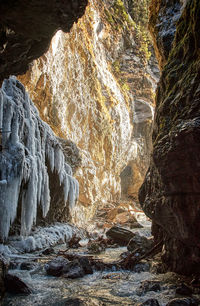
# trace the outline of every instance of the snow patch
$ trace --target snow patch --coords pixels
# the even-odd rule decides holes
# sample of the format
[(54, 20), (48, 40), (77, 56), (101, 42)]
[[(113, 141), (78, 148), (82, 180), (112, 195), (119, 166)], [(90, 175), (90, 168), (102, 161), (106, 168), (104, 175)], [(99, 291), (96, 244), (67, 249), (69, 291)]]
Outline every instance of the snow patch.
[(12, 257), (17, 254), (27, 253), (39, 250), (68, 242), (72, 237), (75, 231), (75, 228), (69, 224), (57, 223), (53, 225), (48, 227), (39, 227), (35, 230), (31, 232), (29, 236), (25, 238), (21, 237), (10, 237), (8, 241), (8, 245), (0, 244), (0, 253), (6, 256)]

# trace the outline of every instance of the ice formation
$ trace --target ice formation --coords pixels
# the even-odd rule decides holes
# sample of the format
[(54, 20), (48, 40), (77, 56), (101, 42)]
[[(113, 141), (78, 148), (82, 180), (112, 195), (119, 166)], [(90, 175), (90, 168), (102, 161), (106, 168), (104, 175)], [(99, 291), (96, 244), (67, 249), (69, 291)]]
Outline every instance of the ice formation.
[(8, 241), (8, 245), (0, 244), (0, 254), (10, 257), (15, 256), (15, 254), (18, 254), (35, 251), (54, 246), (58, 244), (63, 244), (67, 242), (72, 238), (75, 233), (81, 235), (81, 231), (69, 224), (56, 223), (52, 226), (46, 227), (38, 227), (33, 231), (26, 238), (22, 237), (16, 236), (9, 237)]
[[(72, 176), (72, 171), (70, 166), (65, 161), (65, 157), (61, 145), (51, 129), (47, 124), (40, 119), (38, 111), (30, 99), (23, 86), (14, 76), (9, 79), (5, 80), (0, 91), (0, 128), (1, 130), (0, 149), (0, 236), (4, 241), (8, 236), (10, 226), (16, 218), (18, 204), (21, 204), (21, 234), (26, 235), (30, 232), (32, 225), (36, 222), (38, 205), (41, 205), (43, 217), (46, 216), (50, 208), (51, 201), (50, 196), (48, 170), (58, 176), (60, 183), (63, 187), (64, 195), (64, 205), (68, 203), (71, 210), (78, 196), (78, 182)], [(47, 160), (50, 165), (50, 169), (47, 169)]]

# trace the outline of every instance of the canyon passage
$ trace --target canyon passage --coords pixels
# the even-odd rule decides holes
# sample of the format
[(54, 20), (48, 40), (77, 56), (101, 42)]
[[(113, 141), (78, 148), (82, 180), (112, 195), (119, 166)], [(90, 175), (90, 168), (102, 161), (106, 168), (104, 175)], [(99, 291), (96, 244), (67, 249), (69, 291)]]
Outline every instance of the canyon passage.
[(199, 218), (200, 214), (199, 195), (200, 145), (199, 88), (199, 48), (200, 4), (198, 0), (142, 0), (138, 2), (131, 0), (72, 0), (32, 1), (28, 3), (23, 0), (16, 1), (8, 0), (0, 3), (0, 192), (0, 304), (6, 305), (200, 305), (200, 259)]

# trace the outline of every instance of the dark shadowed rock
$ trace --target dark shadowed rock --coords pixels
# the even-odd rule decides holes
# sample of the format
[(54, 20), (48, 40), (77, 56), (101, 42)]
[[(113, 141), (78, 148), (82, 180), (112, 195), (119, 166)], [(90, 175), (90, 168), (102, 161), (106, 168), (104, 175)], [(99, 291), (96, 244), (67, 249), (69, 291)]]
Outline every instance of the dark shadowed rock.
[(32, 262), (22, 262), (20, 266), (20, 269), (23, 270), (31, 270), (35, 268), (36, 267), (36, 263)]
[(83, 306), (84, 304), (84, 303), (81, 299), (77, 298), (70, 298), (72, 299), (68, 299), (65, 301), (65, 305), (68, 306)]
[(148, 300), (142, 303), (136, 304), (136, 306), (159, 306), (159, 304), (157, 300), (155, 299), (148, 299)]
[(137, 293), (138, 295), (142, 295), (146, 293), (147, 292), (151, 291), (158, 292), (156, 291), (161, 291), (161, 287), (158, 281), (147, 281), (147, 280), (142, 282), (139, 288), (137, 288)]
[(45, 265), (45, 269), (48, 275), (57, 276), (57, 277), (61, 276), (67, 278), (71, 278), (73, 279), (82, 277), (87, 274), (92, 274), (93, 272), (92, 267), (88, 259), (83, 257), (76, 259), (70, 261), (62, 257), (59, 257), (54, 259), (46, 264)]
[(176, 29), (176, 24), (181, 14), (181, 1), (177, 0), (169, 1), (155, 0), (157, 1), (151, 1), (150, 8), (149, 28), (154, 40), (154, 46), (157, 58), (161, 67), (166, 63), (169, 53), (171, 49)]
[(63, 270), (63, 277), (67, 278), (71, 278), (73, 279), (83, 277), (85, 274), (85, 272), (78, 259), (74, 259), (76, 260), (71, 261), (68, 263), (64, 265)]
[(48, 275), (57, 276), (61, 276), (63, 273), (63, 271), (65, 267), (69, 262), (68, 260), (63, 258), (64, 257), (60, 257), (56, 258), (46, 264), (45, 263), (45, 268), (46, 272)]
[[(154, 28), (155, 42), (162, 41), (162, 47), (170, 46), (170, 52), (166, 49), (165, 55), (161, 52), (163, 59), (166, 64), (163, 69), (156, 96), (156, 109), (153, 133), (153, 151), (150, 166), (146, 176), (145, 181), (140, 190), (139, 197), (141, 205), (146, 213), (160, 228), (159, 235), (162, 230), (164, 239), (163, 258), (167, 268), (182, 274), (200, 274), (200, 247), (199, 240), (200, 224), (199, 220), (200, 212), (200, 182), (199, 178), (200, 168), (200, 84), (200, 58), (199, 47), (200, 37), (199, 24), (200, 4), (199, 0), (184, 1), (186, 5), (181, 13), (180, 6), (183, 1), (159, 1), (153, 1), (151, 17)], [(170, 6), (171, 14), (179, 18), (177, 23), (172, 22), (172, 18), (168, 18), (163, 14), (165, 6)], [(174, 29), (174, 37), (166, 37), (165, 23), (169, 25), (168, 29)], [(165, 36), (163, 41), (162, 34)]]
[(152, 246), (153, 244), (153, 240), (151, 239), (149, 239), (144, 236), (139, 235), (138, 233), (134, 233), (134, 235), (129, 242), (127, 246), (127, 248), (130, 252), (136, 250), (134, 249), (140, 248), (142, 252), (143, 253), (147, 252)]
[(134, 266), (133, 271), (134, 272), (138, 273), (145, 272), (149, 271), (150, 269), (150, 264), (146, 261), (144, 260)]
[(79, 262), (85, 273), (86, 274), (92, 274), (93, 272), (92, 267), (88, 259), (87, 258), (83, 258), (83, 257), (79, 259)]
[(169, 303), (168, 302), (166, 306), (198, 306), (200, 301), (196, 299), (190, 298), (176, 298), (172, 300)]
[(1, 21), (0, 30), (0, 52), (1, 56), (0, 65), (0, 81), (9, 76), (25, 73), (30, 62), (44, 54), (48, 49), (51, 39), (57, 30), (61, 29), (65, 32), (69, 32), (74, 22), (77, 22), (79, 17), (83, 15), (87, 4), (87, 0), (69, 0), (65, 1), (59, 0), (53, 0), (49, 1), (41, 0), (28, 1), (20, 0), (18, 1), (8, 0), (0, 2), (0, 17)]
[(0, 256), (0, 302), (5, 292), (5, 276), (7, 272), (8, 268), (8, 263), (5, 258), (1, 255)]
[(31, 292), (30, 288), (18, 277), (14, 275), (8, 274), (6, 274), (5, 277), (5, 287), (7, 292), (15, 294), (30, 294)]
[(184, 283), (180, 285), (176, 290), (176, 294), (190, 296), (193, 292), (193, 290), (185, 284)]
[(42, 252), (43, 255), (49, 255), (55, 253), (54, 248), (50, 247), (51, 248), (47, 248), (44, 250)]
[(126, 229), (121, 227), (115, 226), (111, 228), (106, 232), (107, 237), (111, 238), (114, 241), (120, 245), (123, 246), (127, 245), (130, 240), (130, 239), (134, 237), (134, 233), (129, 230)]
[(64, 278), (67, 278), (74, 279), (83, 277), (85, 275), (84, 271), (81, 266), (77, 265), (73, 267), (72, 270), (64, 274), (63, 275)]

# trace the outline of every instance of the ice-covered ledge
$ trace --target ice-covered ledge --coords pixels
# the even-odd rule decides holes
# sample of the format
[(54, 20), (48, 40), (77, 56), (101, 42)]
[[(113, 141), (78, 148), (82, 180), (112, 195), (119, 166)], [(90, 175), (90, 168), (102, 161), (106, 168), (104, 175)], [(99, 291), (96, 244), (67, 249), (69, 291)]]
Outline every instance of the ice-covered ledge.
[(38, 111), (30, 99), (23, 86), (14, 76), (9, 79), (4, 81), (0, 93), (0, 126), (1, 130), (0, 147), (0, 214), (1, 218), (0, 225), (0, 239), (5, 240), (8, 236), (10, 227), (17, 216), (21, 218), (21, 234), (25, 235), (29, 233), (34, 223), (36, 223), (38, 207), (40, 204), (43, 218), (45, 217), (51, 208), (51, 202), (49, 177), (53, 175), (57, 179), (64, 193), (59, 196), (63, 197), (63, 207), (69, 204), (69, 211), (73, 207), (78, 197), (78, 182), (72, 176), (72, 172), (71, 168), (65, 161), (65, 156), (60, 143), (58, 139), (48, 125), (40, 119)]

